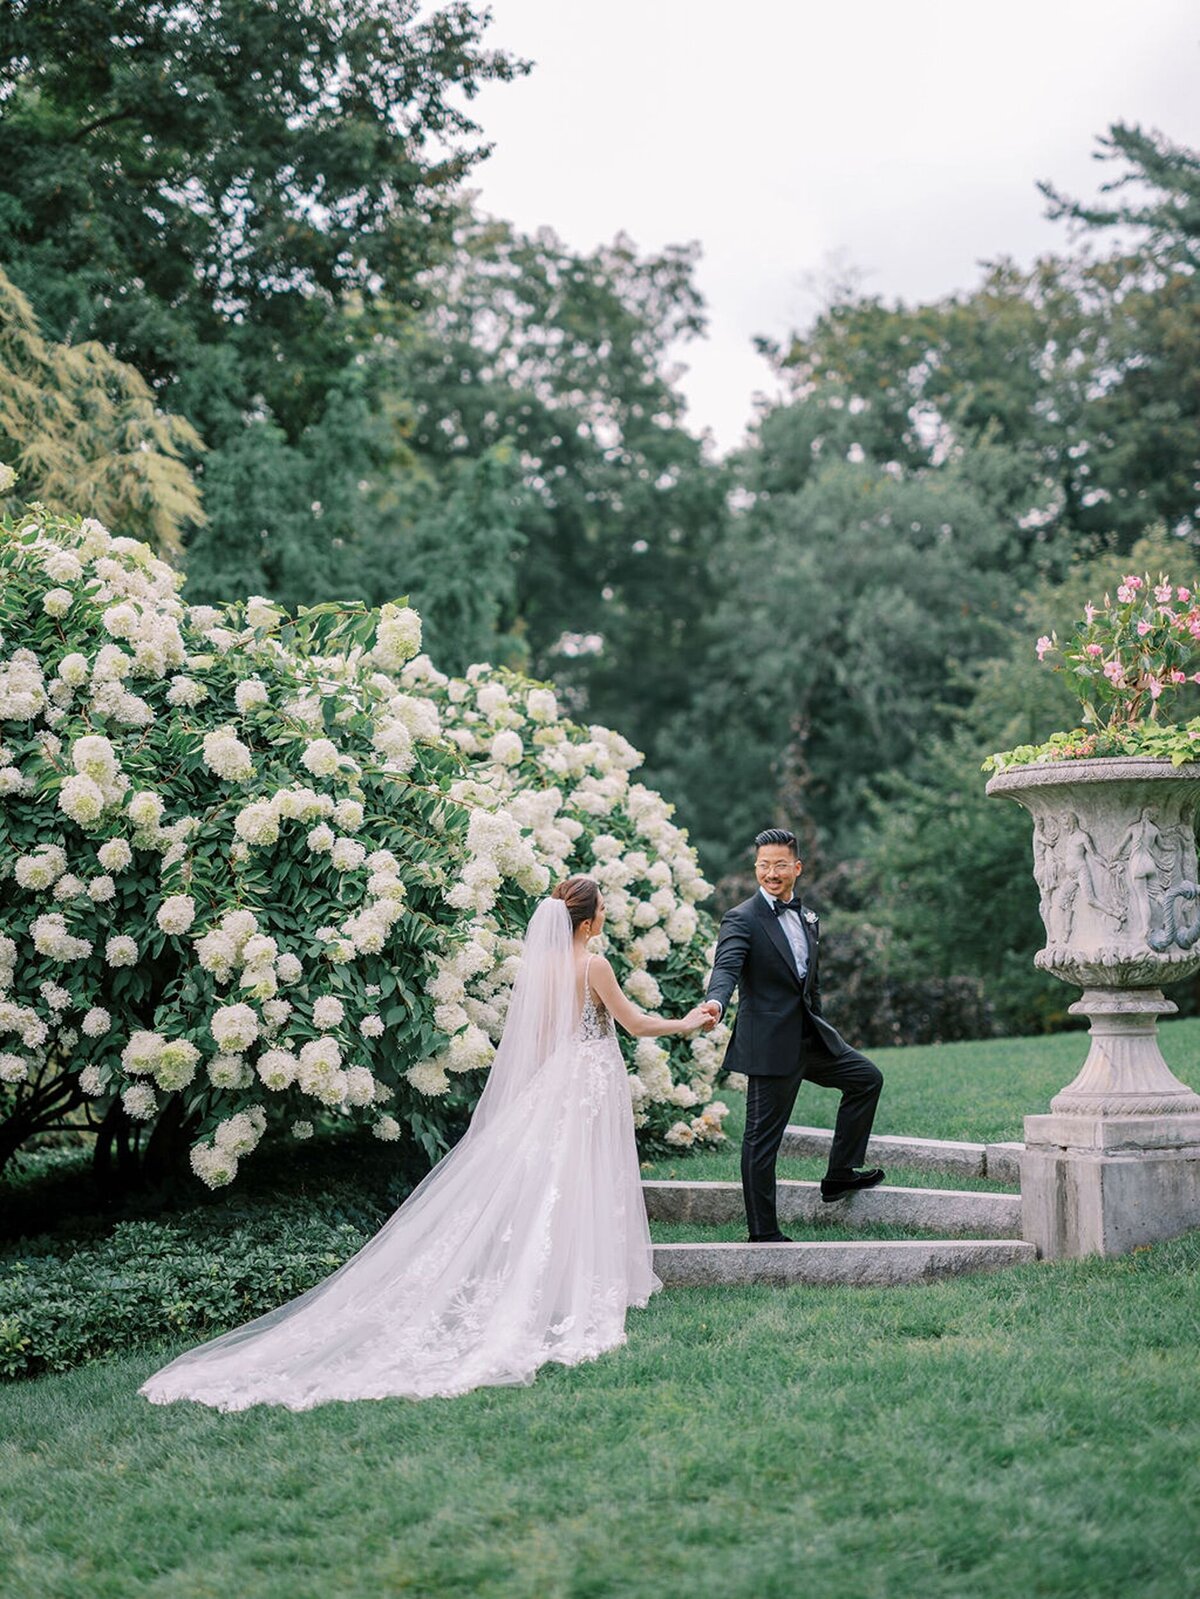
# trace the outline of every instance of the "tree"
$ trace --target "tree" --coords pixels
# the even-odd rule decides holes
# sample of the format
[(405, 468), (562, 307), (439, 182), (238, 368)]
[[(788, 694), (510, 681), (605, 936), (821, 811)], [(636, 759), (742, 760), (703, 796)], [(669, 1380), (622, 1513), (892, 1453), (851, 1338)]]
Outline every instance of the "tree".
[[(1126, 269), (1119, 263), (1045, 257), (1026, 272), (1004, 259), (989, 266), (979, 287), (922, 306), (886, 305), (877, 298), (862, 298), (830, 307), (781, 359), (780, 371), (792, 380), (797, 406), (789, 422), (798, 446), (793, 457), (801, 475), (810, 474), (827, 455), (851, 452), (913, 472), (970, 454), (976, 442), (1002, 447), (1021, 471), (1010, 475), (1006, 508), (1013, 526), (1015, 552), (1022, 563), (1051, 576), (1062, 576), (1073, 554), (1092, 550), (1111, 530), (1123, 488), (1097, 402), (1121, 360), (1121, 293)], [(1128, 543), (1156, 513), (1153, 505), (1118, 527)]]
[(292, 441), (324, 408), (329, 373), (345, 366), (357, 330), (332, 313), (350, 303), (399, 307), (411, 298), (416, 277), (438, 254), (454, 215), (453, 189), (480, 151), (469, 142), (478, 129), (457, 103), (488, 80), (511, 78), (520, 65), (479, 45), (485, 18), (460, 0), (417, 20), (416, 0), (236, 0), (204, 7), (154, 0), (14, 0), (0, 20), (0, 253), (56, 337), (96, 337), (134, 365), (219, 448), (255, 405), (267, 409)]
[(268, 420), (253, 423), (223, 450), (206, 475), (211, 523), (188, 546), (189, 593), (214, 604), (233, 592), (260, 592), (291, 608), (335, 597), (377, 605), (401, 590), (420, 605), (431, 647), (453, 671), (485, 658), (517, 665), (528, 655), (517, 629), (516, 590), (524, 494), (519, 463), (507, 443), (491, 446), (478, 456), (440, 463), (436, 471), (418, 459), (407, 442), (404, 413), (388, 402), (386, 378), (369, 365), (352, 367), (330, 394), (326, 413), (293, 444)]
[[(748, 507), (730, 532), (718, 574), (722, 597), (713, 620), (716, 637), (691, 709), (674, 725), (662, 778), (669, 790), (688, 795), (689, 813), (710, 871), (729, 872), (740, 849), (773, 815), (788, 771), (802, 761), (805, 784), (792, 800), (790, 826), (813, 824), (834, 859), (851, 853), (868, 791), (879, 774), (910, 765), (923, 742), (971, 697), (963, 669), (996, 651), (1015, 602), (1011, 530), (958, 467), (901, 478), (873, 464), (830, 460), (796, 492), (757, 491), (757, 455), (743, 463)], [(777, 482), (768, 458), (763, 475)]]
[[(186, 416), (210, 449), (196, 468), (207, 493), (209, 526), (197, 543), (202, 582), (249, 578), (254, 589), (312, 602), (327, 591), (302, 585), (344, 571), (338, 540), (370, 501), (342, 464), (337, 484), (314, 491), (314, 454), (327, 463), (351, 413), (367, 437), (355, 451), (355, 462), (405, 459), (393, 405), (362, 379), (361, 358), (420, 308), (419, 277), (446, 249), (459, 203), (456, 187), (480, 154), (476, 127), (462, 107), (485, 82), (512, 78), (523, 65), (480, 44), (487, 14), (463, 0), (423, 13), (414, 0), (234, 0), (198, 7), (175, 0), (16, 0), (0, 12), (0, 259), (29, 297), (52, 339), (97, 341), (139, 370), (160, 403)], [(324, 515), (335, 491), (343, 502), (336, 516)]]
[(1091, 411), (1110, 496), (1109, 510), (1123, 527), (1138, 531), (1156, 518), (1193, 537), (1200, 528), (1200, 234), (1200, 153), (1139, 126), (1116, 122), (1099, 142), (1098, 160), (1124, 166), (1100, 191), (1114, 199), (1089, 204), (1068, 198), (1048, 183), (1040, 184), (1053, 216), (1068, 217), (1094, 231), (1133, 230), (1139, 245), (1119, 252), (1109, 264), (1113, 278), (1112, 359)]
[(693, 280), (696, 251), (684, 245), (641, 256), (627, 237), (583, 255), (570, 250), (548, 229), (527, 238), (504, 222), (464, 215), (451, 264), (432, 275), (420, 329), (397, 354), (397, 390), (412, 404), (411, 449), (435, 477), (508, 441), (521, 474), (514, 607), (535, 673), (555, 676), (575, 704), (600, 720), (616, 715), (656, 768), (665, 719), (686, 704), (716, 594), (712, 562), (722, 535), (728, 479), (683, 424), (683, 404), (667, 359), (672, 345), (703, 330), (705, 313)]
[(1101, 195), (1119, 195), (1131, 189), (1136, 197), (1119, 201), (1087, 203), (1072, 199), (1047, 181), (1039, 184), (1054, 218), (1067, 217), (1094, 229), (1131, 228), (1143, 231), (1151, 260), (1195, 272), (1200, 269), (1200, 154), (1156, 131), (1147, 131), (1136, 124), (1117, 122), (1097, 142), (1096, 159), (1102, 163), (1123, 162), (1125, 169), (1101, 186)]
[(178, 554), (185, 531), (204, 521), (197, 487), (181, 456), (201, 449), (200, 437), (185, 419), (161, 412), (141, 375), (93, 341), (73, 347), (45, 341), (27, 298), (0, 270), (0, 460), (18, 471), (23, 499), (37, 500), (54, 512), (88, 512), (106, 523), (124, 527), (164, 552)]

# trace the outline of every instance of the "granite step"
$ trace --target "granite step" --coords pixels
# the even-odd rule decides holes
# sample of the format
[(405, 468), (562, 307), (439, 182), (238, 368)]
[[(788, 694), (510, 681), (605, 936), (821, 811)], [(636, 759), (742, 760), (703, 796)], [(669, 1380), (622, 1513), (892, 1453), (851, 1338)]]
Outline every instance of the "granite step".
[[(989, 1144), (888, 1135), (876, 1135), (871, 1138), (865, 1160), (866, 1166), (899, 1166), (945, 1173), (986, 1177), (1019, 1186), (1022, 1144), (999, 1142)], [(827, 1158), (832, 1138), (830, 1129), (793, 1125), (786, 1128), (780, 1154), (785, 1157), (802, 1158), (806, 1157)]]
[[(884, 1223), (958, 1233), (969, 1231), (979, 1236), (1012, 1237), (1021, 1231), (1021, 1203), (1019, 1194), (880, 1186), (846, 1195), (835, 1203), (823, 1203), (818, 1182), (780, 1180), (777, 1184), (777, 1209), (781, 1227), (792, 1221), (823, 1221), (852, 1226)], [(641, 1184), (650, 1221), (718, 1225), (745, 1219), (741, 1182), (645, 1181)]]
[(803, 1284), (820, 1285), (898, 1286), (975, 1272), (997, 1270), (1034, 1261), (1037, 1255), (1033, 1244), (1010, 1238), (919, 1241), (877, 1241), (781, 1244), (695, 1243), (657, 1245), (654, 1249), (654, 1268), (666, 1287), (682, 1287)]

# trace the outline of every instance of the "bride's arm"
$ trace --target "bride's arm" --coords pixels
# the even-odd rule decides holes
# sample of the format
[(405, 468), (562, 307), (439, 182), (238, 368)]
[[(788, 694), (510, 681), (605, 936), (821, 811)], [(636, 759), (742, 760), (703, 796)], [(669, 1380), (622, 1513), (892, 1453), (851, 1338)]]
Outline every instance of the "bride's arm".
[(696, 1031), (711, 1020), (709, 1014), (697, 1006), (683, 1018), (673, 1020), (649, 1015), (628, 998), (619, 984), (608, 960), (601, 955), (592, 959), (589, 970), (589, 981), (593, 994), (604, 1004), (610, 1015), (626, 1031), (636, 1037), (655, 1037)]

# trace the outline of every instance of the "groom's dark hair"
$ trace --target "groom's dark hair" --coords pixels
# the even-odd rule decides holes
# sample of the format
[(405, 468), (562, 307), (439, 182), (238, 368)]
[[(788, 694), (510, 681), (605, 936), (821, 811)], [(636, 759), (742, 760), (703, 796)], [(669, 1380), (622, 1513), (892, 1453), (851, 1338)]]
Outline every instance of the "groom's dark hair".
[(754, 842), (755, 851), (764, 846), (787, 846), (794, 858), (799, 859), (797, 840), (795, 834), (788, 830), (777, 828), (770, 828), (757, 833)]

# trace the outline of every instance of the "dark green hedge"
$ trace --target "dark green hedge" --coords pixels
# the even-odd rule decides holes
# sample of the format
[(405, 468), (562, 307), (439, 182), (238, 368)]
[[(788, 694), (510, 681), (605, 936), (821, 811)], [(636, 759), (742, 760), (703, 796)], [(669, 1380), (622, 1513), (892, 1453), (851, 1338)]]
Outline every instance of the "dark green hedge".
[[(0, 1377), (11, 1379), (68, 1369), (91, 1360), (173, 1338), (203, 1340), (264, 1312), (312, 1287), (362, 1246), (401, 1201), (420, 1172), (401, 1170), (393, 1147), (350, 1136), (304, 1152), (299, 1172), (294, 1147), (286, 1154), (293, 1185), (285, 1190), (231, 1193), (146, 1216), (72, 1215), (60, 1191), (63, 1174), (48, 1174), (46, 1187), (56, 1198), (46, 1218), (52, 1230), (11, 1240), (0, 1249)], [(28, 1215), (36, 1212), (38, 1183), (24, 1184), (19, 1207)]]

